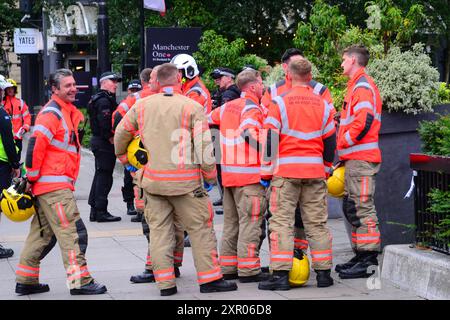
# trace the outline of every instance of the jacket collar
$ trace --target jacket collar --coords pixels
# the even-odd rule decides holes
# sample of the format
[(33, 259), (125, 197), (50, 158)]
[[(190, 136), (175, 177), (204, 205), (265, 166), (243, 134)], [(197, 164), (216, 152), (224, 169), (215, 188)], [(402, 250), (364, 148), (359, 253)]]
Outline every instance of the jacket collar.
[(244, 92), (241, 92), (241, 98), (245, 98), (252, 101), (254, 103), (259, 106), (260, 102), (260, 100), (252, 93), (246, 91), (242, 91)]
[(162, 93), (169, 94), (173, 94), (177, 93), (178, 94), (182, 94), (181, 88), (178, 86), (165, 86), (161, 88), (159, 92)]
[(363, 67), (361, 67), (353, 76), (348, 82), (348, 87), (353, 87), (358, 79), (365, 74), (366, 74), (365, 68)]
[(51, 98), (53, 100), (63, 109), (65, 109), (68, 113), (69, 111), (70, 116), (75, 127), (77, 127), (80, 122), (84, 120), (84, 117), (81, 111), (76, 108), (72, 103), (61, 100), (57, 95), (53, 94)]
[(181, 88), (183, 93), (187, 91), (191, 88), (197, 83), (201, 81), (200, 80), (198, 76), (193, 79), (189, 80), (188, 80), (184, 83), (183, 83)]

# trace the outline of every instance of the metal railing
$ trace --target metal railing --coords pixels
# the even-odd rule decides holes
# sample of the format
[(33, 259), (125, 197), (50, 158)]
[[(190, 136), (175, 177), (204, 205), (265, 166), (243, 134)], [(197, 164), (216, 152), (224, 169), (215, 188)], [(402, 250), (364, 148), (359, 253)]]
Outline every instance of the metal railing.
[(450, 158), (446, 157), (432, 156), (421, 154), (410, 154), (410, 167), (418, 173), (414, 176), (415, 189), (415, 197), (414, 201), (415, 211), (416, 237), (416, 243), (427, 246), (435, 250), (443, 253), (450, 254), (450, 250), (449, 246), (450, 240), (449, 236), (445, 237), (439, 236), (444, 230), (438, 226), (445, 218), (449, 216), (449, 213), (437, 213), (429, 211), (430, 205), (430, 192), (435, 189), (443, 191), (449, 191), (450, 181)]

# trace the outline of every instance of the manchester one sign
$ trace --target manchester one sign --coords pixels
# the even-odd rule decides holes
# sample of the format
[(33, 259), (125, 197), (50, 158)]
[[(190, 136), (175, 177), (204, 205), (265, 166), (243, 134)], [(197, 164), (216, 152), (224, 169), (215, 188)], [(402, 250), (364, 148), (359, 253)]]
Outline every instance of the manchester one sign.
[(198, 50), (198, 43), (202, 34), (201, 28), (147, 28), (146, 33), (146, 67), (153, 67), (160, 64), (168, 62), (177, 54), (184, 53), (192, 55), (194, 52)]

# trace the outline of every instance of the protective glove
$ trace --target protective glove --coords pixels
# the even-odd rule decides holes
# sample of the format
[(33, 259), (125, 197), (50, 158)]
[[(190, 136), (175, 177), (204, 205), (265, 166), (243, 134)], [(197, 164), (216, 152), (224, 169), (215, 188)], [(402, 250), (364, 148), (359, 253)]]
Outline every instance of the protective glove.
[(23, 127), (21, 127), (16, 134), (16, 136), (18, 139), (22, 139), (22, 138), (26, 131)]
[(268, 188), (270, 184), (271, 180), (260, 179), (260, 183), (264, 188)]
[(203, 185), (207, 192), (211, 191), (213, 187), (214, 186), (210, 184), (205, 181), (204, 181)]
[(128, 163), (125, 167), (125, 169), (129, 171), (130, 172), (135, 172), (139, 170), (135, 167), (129, 164)]

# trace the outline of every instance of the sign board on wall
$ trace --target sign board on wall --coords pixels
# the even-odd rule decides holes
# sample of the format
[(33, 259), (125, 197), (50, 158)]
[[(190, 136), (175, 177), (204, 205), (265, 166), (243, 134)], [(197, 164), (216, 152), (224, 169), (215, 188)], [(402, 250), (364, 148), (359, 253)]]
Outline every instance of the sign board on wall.
[(202, 35), (201, 28), (146, 28), (146, 67), (153, 67), (157, 65), (169, 62), (176, 55), (182, 53), (190, 54), (191, 55), (198, 50), (198, 44)]
[(43, 42), (42, 33), (38, 29), (28, 28), (16, 28), (14, 31), (14, 52), (17, 54), (38, 54), (40, 50), (43, 50)]

